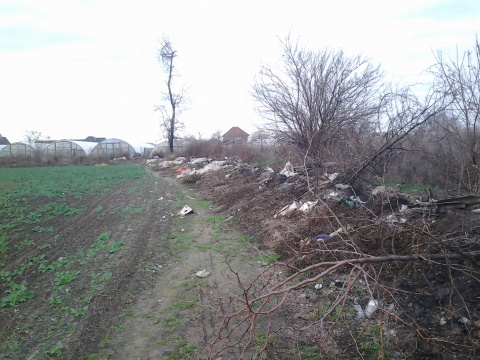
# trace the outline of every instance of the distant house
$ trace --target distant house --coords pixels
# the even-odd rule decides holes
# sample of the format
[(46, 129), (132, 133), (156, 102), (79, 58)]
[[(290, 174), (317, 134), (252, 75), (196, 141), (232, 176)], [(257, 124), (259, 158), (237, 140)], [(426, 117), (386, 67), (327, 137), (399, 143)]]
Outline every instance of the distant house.
[(248, 140), (249, 134), (247, 133), (243, 130), (238, 127), (233, 127), (225, 133), (222, 137), (224, 142), (227, 143), (231, 144), (236, 143), (246, 143)]
[(10, 145), (10, 144), (9, 140), (5, 137), (3, 137), (0, 133), (0, 145)]

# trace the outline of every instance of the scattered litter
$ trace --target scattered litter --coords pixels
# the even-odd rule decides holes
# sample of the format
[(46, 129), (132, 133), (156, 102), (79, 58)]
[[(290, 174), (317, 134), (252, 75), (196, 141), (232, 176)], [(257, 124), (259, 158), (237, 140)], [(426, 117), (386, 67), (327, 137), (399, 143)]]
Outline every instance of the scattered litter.
[(351, 197), (350, 195), (350, 200), (356, 205), (361, 205), (366, 203), (364, 202), (357, 196), (357, 197), (352, 195)]
[(279, 186), (278, 189), (281, 190), (285, 190), (291, 187), (292, 186), (294, 186), (300, 183), (299, 182), (297, 179), (297, 181), (291, 182), (286, 182)]
[(146, 164), (153, 167), (154, 166), (158, 166), (161, 168), (167, 168), (173, 165), (180, 165), (184, 163), (186, 158), (180, 157), (172, 161), (168, 160), (163, 161), (157, 158), (151, 159), (146, 160)]
[(306, 212), (310, 212), (314, 206), (318, 203), (318, 200), (313, 202), (312, 201), (308, 201), (306, 202), (298, 208), (299, 211)]
[(440, 317), (439, 323), (441, 326), (445, 325), (447, 322), (445, 318), (443, 316), (441, 319)]
[(340, 190), (345, 190), (350, 188), (351, 187), (350, 185), (342, 184), (335, 184), (335, 188), (336, 188)]
[(368, 304), (365, 310), (365, 316), (368, 318), (370, 318), (377, 309), (378, 307), (378, 301), (373, 299), (371, 299), (368, 303)]
[(294, 171), (293, 167), (290, 162), (287, 162), (285, 165), (284, 169), (281, 172), (280, 170), (280, 174), (285, 175), (287, 177), (291, 177), (296, 175), (296, 173)]
[(354, 206), (354, 202), (351, 201), (344, 197), (339, 201), (343, 204), (349, 207), (353, 207)]
[(357, 312), (357, 319), (361, 319), (365, 317), (365, 314), (363, 310), (361, 305), (359, 304), (354, 304), (353, 306), (354, 308)]
[(407, 220), (406, 219), (401, 217), (399, 218), (392, 214), (391, 214), (386, 217), (386, 219), (391, 223), (398, 223), (403, 224), (407, 222)]
[(330, 237), (333, 237), (339, 235), (341, 233), (346, 231), (345, 228), (341, 227), (340, 228), (330, 234), (329, 233)]
[(338, 196), (339, 193), (335, 191), (333, 191), (327, 195), (330, 197), (334, 197)]
[(316, 236), (312, 241), (313, 242), (319, 242), (331, 239), (332, 237), (331, 235), (327, 234), (320, 234)]
[(464, 326), (469, 326), (471, 325), (471, 321), (467, 318), (465, 317), (463, 317), (459, 319), (459, 321), (460, 323), (466, 325)]
[(203, 270), (196, 272), (194, 275), (200, 278), (205, 278), (209, 276), (210, 274), (211, 273), (205, 270), (207, 269), (203, 269)]
[(165, 198), (161, 197), (157, 200), (160, 201), (161, 201)]
[(334, 173), (330, 174), (327, 174), (327, 178), (332, 182), (338, 177), (339, 173)]
[(199, 165), (206, 162), (209, 162), (209, 159), (205, 158), (198, 158), (196, 159), (192, 159), (194, 160), (190, 161), (190, 164), (195, 165)]
[(305, 202), (305, 203), (294, 201), (293, 203), (284, 207), (274, 215), (274, 218), (281, 217), (285, 217), (283, 216), (290, 217), (296, 210), (306, 213), (310, 212), (315, 205), (316, 205), (318, 201), (313, 201), (315, 202), (309, 201)]
[(204, 166), (202, 169), (196, 171), (198, 172), (196, 173), (203, 174), (210, 172), (217, 171), (221, 169), (222, 169), (226, 162), (227, 161), (213, 161)]
[(194, 214), (194, 210), (190, 207), (187, 205), (185, 205), (182, 209), (177, 215), (180, 216), (184, 216), (192, 214)]
[(340, 280), (335, 280), (330, 283), (330, 287), (334, 287), (343, 288), (344, 286), (344, 282)]
[(319, 284), (315, 284), (315, 286), (314, 286), (316, 290), (319, 290), (323, 288), (323, 285), (318, 283)]
[[(275, 215), (274, 214), (274, 218), (286, 216), (287, 217), (291, 216), (299, 207), (299, 202), (298, 204), (295, 200), (292, 204), (288, 205), (283, 208)], [(301, 202), (300, 205), (301, 207)]]
[(186, 164), (185, 164), (181, 166), (175, 170), (176, 175), (177, 174), (181, 174), (186, 171), (189, 170), (191, 170), (189, 166)]
[(179, 179), (185, 178), (193, 175), (197, 173), (197, 170), (189, 168), (187, 168), (187, 169), (179, 174), (177, 174), (176, 178)]
[(175, 164), (180, 165), (186, 161), (186, 158), (184, 157), (180, 157), (176, 158), (173, 162)]

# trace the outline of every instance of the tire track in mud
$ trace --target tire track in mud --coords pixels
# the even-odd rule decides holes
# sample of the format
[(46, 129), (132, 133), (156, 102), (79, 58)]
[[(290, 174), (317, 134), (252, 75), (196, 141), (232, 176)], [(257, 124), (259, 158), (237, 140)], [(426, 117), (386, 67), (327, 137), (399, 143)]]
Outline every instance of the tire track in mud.
[[(150, 286), (151, 279), (142, 271), (142, 265), (153, 257), (152, 246), (155, 241), (160, 235), (168, 230), (170, 225), (161, 218), (161, 214), (168, 206), (163, 205), (161, 210), (154, 205), (144, 213), (126, 217), (114, 222), (115, 227), (110, 226), (104, 228), (116, 234), (115, 239), (129, 244), (118, 264), (114, 269), (110, 269), (113, 274), (108, 283), (101, 293), (96, 296), (92, 303), (93, 310), (85, 320), (85, 325), (80, 334), (70, 349), (71, 358), (78, 358), (87, 353), (95, 352), (101, 342), (117, 319), (119, 314), (132, 302), (139, 292)], [(165, 196), (167, 185), (162, 183), (157, 186), (155, 190), (145, 191), (142, 196), (134, 195), (139, 200), (150, 198), (156, 199), (160, 196)], [(105, 204), (111, 196), (104, 201), (99, 202), (96, 206)]]
[[(160, 272), (155, 275), (152, 287), (141, 293), (129, 308), (136, 314), (134, 318), (130, 318), (128, 328), (123, 332), (115, 333), (109, 348), (99, 351), (100, 355), (109, 355), (116, 359), (162, 359), (175, 354), (179, 358), (190, 358), (189, 355), (203, 356), (208, 353), (208, 345), (219, 325), (219, 317), (209, 308), (212, 306), (224, 313), (232, 311), (227, 304), (227, 300), (219, 302), (213, 300), (215, 296), (228, 298), (228, 294), (236, 285), (236, 280), (225, 263), (223, 254), (214, 248), (216, 243), (214, 231), (205, 220), (212, 213), (200, 210), (196, 212), (194, 225), (187, 235), (192, 237), (192, 245), (182, 254), (178, 261), (163, 259), (159, 263), (162, 267)], [(229, 359), (240, 358), (241, 350), (237, 347), (230, 347), (221, 354)], [(195, 354), (179, 354), (179, 344), (195, 346)], [(194, 308), (179, 312), (175, 305), (196, 301)], [(192, 274), (206, 268), (211, 274), (205, 279), (196, 279)], [(177, 329), (169, 329), (165, 324), (166, 319), (177, 319), (180, 323)], [(248, 268), (247, 258), (235, 260)], [(228, 234), (229, 240), (222, 240), (235, 242), (235, 234)], [(180, 231), (178, 223), (171, 229), (174, 233)], [(197, 251), (204, 245), (212, 249), (205, 251)]]

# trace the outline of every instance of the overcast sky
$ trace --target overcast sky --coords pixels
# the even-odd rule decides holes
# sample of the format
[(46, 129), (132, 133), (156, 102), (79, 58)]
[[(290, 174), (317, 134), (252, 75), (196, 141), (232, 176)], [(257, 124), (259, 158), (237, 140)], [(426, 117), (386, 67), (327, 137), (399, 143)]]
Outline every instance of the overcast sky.
[(53, 138), (116, 137), (130, 142), (155, 141), (161, 138), (160, 115), (153, 107), (160, 104), (164, 87), (164, 75), (157, 59), (159, 40), (168, 35), (179, 55), (177, 66), (180, 77), (175, 79), (188, 90), (190, 105), (181, 117), (186, 126), (184, 133), (208, 137), (218, 129), (223, 133), (233, 126), (239, 126), (251, 134), (262, 121), (255, 111), (255, 104), (250, 94), (254, 78), (262, 63), (278, 65), (281, 50), (279, 40), (289, 34), (310, 49), (322, 49), (328, 46), (352, 56), (360, 54), (380, 64), (390, 80), (408, 83), (418, 81), (417, 76), (434, 63), (433, 52), (440, 50), (453, 55), (457, 46), (460, 51), (472, 48), (480, 26), (480, 0), (404, 0), (400, 1), (316, 0), (307, 1), (259, 0), (252, 1), (198, 0), (0, 0), (0, 133), (12, 142), (21, 140), (26, 130), (36, 130)]

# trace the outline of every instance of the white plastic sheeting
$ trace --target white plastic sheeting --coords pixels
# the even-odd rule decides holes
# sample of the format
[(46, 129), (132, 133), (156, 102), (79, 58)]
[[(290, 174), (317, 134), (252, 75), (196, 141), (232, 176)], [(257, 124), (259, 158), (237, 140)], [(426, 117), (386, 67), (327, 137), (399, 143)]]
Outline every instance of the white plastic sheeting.
[(140, 154), (140, 156), (145, 157), (146, 157), (150, 156), (151, 152), (152, 152), (156, 145), (152, 143), (149, 143), (145, 142), (143, 143), (136, 143), (132, 144), (132, 146), (137, 154)]

